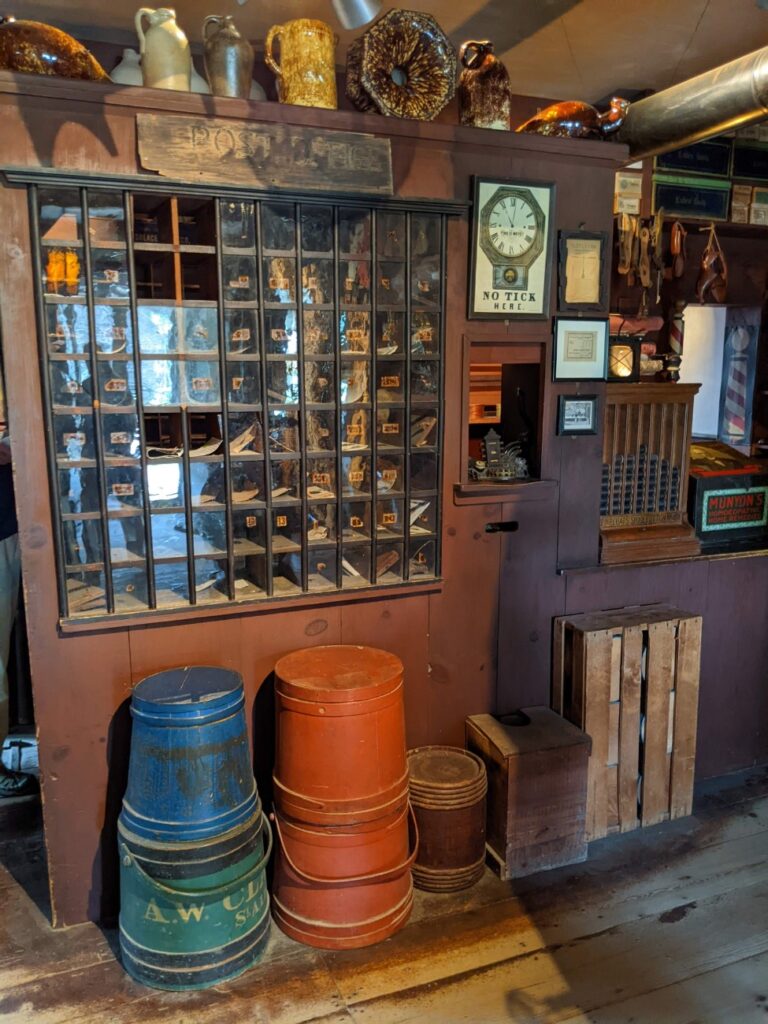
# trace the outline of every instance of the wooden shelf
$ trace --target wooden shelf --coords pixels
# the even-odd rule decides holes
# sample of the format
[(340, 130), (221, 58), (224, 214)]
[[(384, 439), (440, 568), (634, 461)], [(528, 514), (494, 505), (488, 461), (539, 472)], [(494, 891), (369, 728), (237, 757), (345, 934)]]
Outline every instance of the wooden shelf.
[(557, 574), (561, 576), (579, 575), (588, 573), (634, 569), (640, 569), (684, 563), (730, 560), (739, 560), (747, 558), (768, 558), (768, 547), (750, 550), (725, 552), (712, 552), (679, 558), (670, 558), (644, 561), (640, 562), (627, 562), (607, 564), (601, 564), (579, 567), (557, 567)]
[(454, 505), (505, 503), (512, 501), (544, 501), (552, 499), (556, 494), (558, 485), (556, 480), (519, 480), (514, 481), (495, 483), (484, 481), (454, 483)]
[(698, 219), (691, 218), (683, 219), (670, 216), (667, 221), (671, 223), (675, 220), (679, 220), (688, 230), (694, 232), (707, 227), (710, 223), (714, 223), (716, 232), (723, 237), (741, 238), (758, 240), (768, 238), (768, 225), (748, 224), (723, 221), (714, 221), (710, 218)]

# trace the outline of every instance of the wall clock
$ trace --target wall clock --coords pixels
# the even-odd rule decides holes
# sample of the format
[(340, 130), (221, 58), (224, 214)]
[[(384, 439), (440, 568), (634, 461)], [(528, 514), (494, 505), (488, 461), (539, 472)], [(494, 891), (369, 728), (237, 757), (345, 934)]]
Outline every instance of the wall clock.
[(468, 319), (546, 318), (549, 314), (549, 290), (551, 261), (551, 226), (554, 209), (554, 184), (524, 181), (498, 181), (475, 178), (473, 232), (471, 256)]

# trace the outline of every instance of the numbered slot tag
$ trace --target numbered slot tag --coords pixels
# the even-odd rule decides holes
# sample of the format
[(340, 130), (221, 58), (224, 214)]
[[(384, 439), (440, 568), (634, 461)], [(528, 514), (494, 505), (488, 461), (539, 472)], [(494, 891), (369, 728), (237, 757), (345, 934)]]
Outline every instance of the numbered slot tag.
[(224, 324), (225, 340), (227, 351), (232, 354), (256, 354), (258, 350), (257, 340), (258, 336), (256, 311), (248, 309), (226, 309), (224, 315)]
[(366, 456), (343, 456), (342, 461), (343, 489), (345, 494), (370, 494), (370, 458)]
[(233, 256), (229, 255), (222, 258), (222, 266), (223, 292), (225, 302), (255, 302), (257, 298), (256, 260), (248, 256)]
[(404, 394), (404, 365), (400, 362), (386, 362), (379, 367), (377, 373), (377, 397), (379, 402), (386, 403), (399, 402), (403, 400)]
[(127, 299), (129, 295), (127, 268), (124, 252), (101, 249), (93, 249), (91, 255), (92, 259), (93, 293), (95, 299)]
[(128, 406), (133, 404), (134, 398), (134, 370), (132, 362), (116, 360), (112, 362), (99, 362), (99, 369), (101, 388), (101, 398), (104, 405), (109, 406)]
[(221, 398), (219, 380), (219, 364), (212, 361), (203, 361), (189, 360), (184, 365), (187, 401), (191, 404), (210, 405), (218, 405)]

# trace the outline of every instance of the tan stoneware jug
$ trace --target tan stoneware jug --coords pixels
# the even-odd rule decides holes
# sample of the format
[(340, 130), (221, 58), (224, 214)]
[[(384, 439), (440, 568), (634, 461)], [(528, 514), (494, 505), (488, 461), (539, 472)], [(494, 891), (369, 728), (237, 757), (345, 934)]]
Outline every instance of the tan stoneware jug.
[[(176, 15), (174, 9), (162, 8), (158, 9), (140, 8), (135, 15), (136, 30), (140, 41), (141, 62), (144, 86), (182, 91), (190, 91), (192, 65), (190, 50), (187, 38), (176, 22)], [(150, 23), (146, 29), (142, 26), (145, 18)]]
[(218, 16), (212, 15), (205, 18), (202, 31), (204, 43), (204, 61), (206, 75), (213, 95), (232, 97), (248, 98), (250, 93), (254, 60), (254, 52), (250, 43), (237, 29), (231, 16)]
[[(275, 25), (269, 30), (265, 43), (265, 62), (277, 77), (279, 101), (283, 103), (332, 109), (337, 107), (335, 52), (337, 39), (330, 27), (321, 21), (309, 19), (297, 19), (281, 25)], [(279, 40), (280, 49), (280, 64), (275, 59), (273, 51), (274, 43)]]

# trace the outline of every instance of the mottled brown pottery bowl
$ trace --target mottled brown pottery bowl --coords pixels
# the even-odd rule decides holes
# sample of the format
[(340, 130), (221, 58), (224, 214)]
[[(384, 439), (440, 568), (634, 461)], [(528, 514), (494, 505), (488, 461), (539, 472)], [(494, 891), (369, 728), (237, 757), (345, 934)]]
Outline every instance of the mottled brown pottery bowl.
[(109, 76), (85, 47), (63, 31), (43, 23), (26, 20), (4, 19), (0, 25), (0, 69), (75, 79), (98, 81), (109, 81)]
[(412, 11), (395, 9), (388, 12), (364, 34), (359, 80), (365, 92), (384, 115), (432, 121), (451, 99), (455, 93), (457, 77), (457, 61), (455, 48), (431, 15)]

